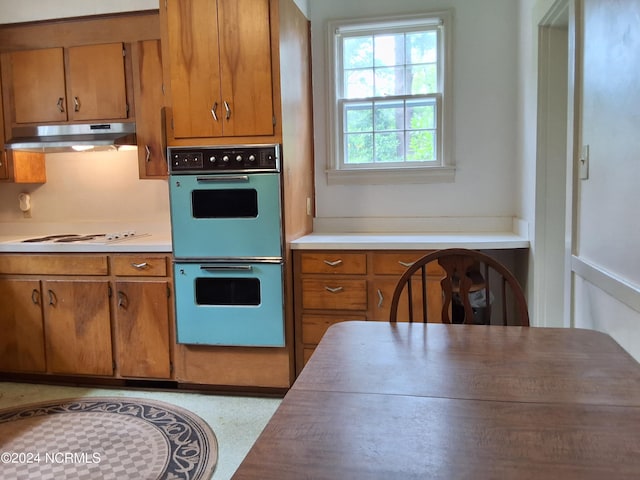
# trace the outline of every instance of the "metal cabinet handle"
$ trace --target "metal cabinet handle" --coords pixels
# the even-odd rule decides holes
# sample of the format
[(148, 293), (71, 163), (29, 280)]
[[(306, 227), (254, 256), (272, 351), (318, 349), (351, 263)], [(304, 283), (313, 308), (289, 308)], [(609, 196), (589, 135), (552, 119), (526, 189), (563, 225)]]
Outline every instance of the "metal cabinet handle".
[(74, 110), (75, 112), (79, 112), (80, 110), (80, 104), (78, 96), (74, 97)]
[(147, 262), (144, 262), (140, 263), (131, 263), (130, 265), (134, 268), (141, 270), (141, 269), (145, 269), (149, 267), (149, 265)]
[(377, 289), (377, 292), (379, 300), (377, 306), (378, 308), (382, 308), (384, 299), (382, 292), (380, 289)]
[(201, 265), (199, 269), (210, 272), (219, 272), (238, 271), (242, 271), (244, 272), (253, 270), (253, 267), (250, 265)]
[(55, 294), (55, 292), (50, 289), (48, 291), (49, 301), (49, 305), (53, 306), (57, 305), (57, 298)]
[(218, 119), (217, 112), (218, 103), (216, 102), (215, 101), (210, 111), (215, 122), (216, 121), (217, 123)]
[(118, 299), (118, 307), (120, 308), (127, 309), (129, 304), (128, 298), (126, 294), (122, 291), (118, 291), (117, 293)]
[(63, 113), (65, 112), (64, 105), (64, 99), (63, 97), (59, 97), (57, 102), (57, 106), (60, 112)]
[(37, 289), (33, 289), (32, 292), (31, 298), (34, 305), (39, 305), (40, 303), (40, 293)]
[(402, 266), (407, 268), (412, 266), (416, 262), (406, 262), (398, 261), (398, 263)]
[(343, 260), (339, 259), (335, 261), (324, 260), (324, 263), (329, 266), (334, 267), (339, 265), (342, 264)]
[(146, 159), (145, 157), (146, 162), (150, 162), (151, 160), (151, 150), (149, 146), (147, 145), (145, 145)]
[(207, 183), (212, 183), (221, 182), (225, 183), (236, 182), (249, 182), (249, 176), (245, 175), (229, 176), (217, 176), (211, 175), (213, 176), (201, 177), (196, 177), (196, 182)]
[(224, 100), (224, 105), (226, 114), (225, 116), (226, 120), (229, 120), (231, 116), (231, 110), (229, 104), (225, 101)]
[(343, 290), (343, 287), (336, 287), (334, 288), (326, 286), (325, 285), (324, 289), (331, 293), (337, 293)]

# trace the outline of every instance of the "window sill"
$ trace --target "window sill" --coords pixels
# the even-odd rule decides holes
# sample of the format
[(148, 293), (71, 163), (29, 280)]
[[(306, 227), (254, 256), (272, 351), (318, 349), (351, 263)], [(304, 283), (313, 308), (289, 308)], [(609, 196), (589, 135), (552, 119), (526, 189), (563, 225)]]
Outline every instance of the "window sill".
[(363, 169), (339, 170), (327, 170), (327, 181), (329, 185), (348, 185), (353, 184), (368, 185), (397, 184), (452, 183), (455, 178), (455, 167), (449, 166), (444, 167), (413, 168)]

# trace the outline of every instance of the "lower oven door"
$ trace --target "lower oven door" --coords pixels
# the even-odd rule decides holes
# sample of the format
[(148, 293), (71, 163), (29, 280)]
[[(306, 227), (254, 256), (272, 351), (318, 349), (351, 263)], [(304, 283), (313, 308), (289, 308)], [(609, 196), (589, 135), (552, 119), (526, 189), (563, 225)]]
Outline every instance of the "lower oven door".
[(177, 338), (178, 343), (213, 345), (275, 347), (285, 346), (283, 290), (283, 263), (258, 262), (254, 263), (185, 263), (175, 262), (174, 268)]

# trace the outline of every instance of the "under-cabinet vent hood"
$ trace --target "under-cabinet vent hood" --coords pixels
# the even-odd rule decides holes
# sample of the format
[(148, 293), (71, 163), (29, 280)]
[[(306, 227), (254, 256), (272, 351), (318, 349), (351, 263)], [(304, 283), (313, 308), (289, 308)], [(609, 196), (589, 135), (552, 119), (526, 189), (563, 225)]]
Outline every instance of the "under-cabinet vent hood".
[(136, 123), (129, 122), (127, 123), (73, 124), (16, 127), (12, 129), (12, 138), (7, 141), (6, 148), (15, 150), (49, 152), (64, 151), (105, 150), (116, 149), (121, 146), (130, 145), (136, 145)]

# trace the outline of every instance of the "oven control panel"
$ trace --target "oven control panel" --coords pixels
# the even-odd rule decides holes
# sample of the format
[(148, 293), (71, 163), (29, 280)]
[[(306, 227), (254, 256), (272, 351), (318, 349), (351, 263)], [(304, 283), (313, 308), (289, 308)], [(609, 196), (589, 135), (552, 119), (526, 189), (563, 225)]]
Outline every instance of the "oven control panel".
[(251, 145), (249, 146), (226, 146), (204, 147), (168, 147), (168, 155), (170, 166), (170, 172), (175, 174), (213, 172), (280, 172), (280, 152), (279, 145)]

